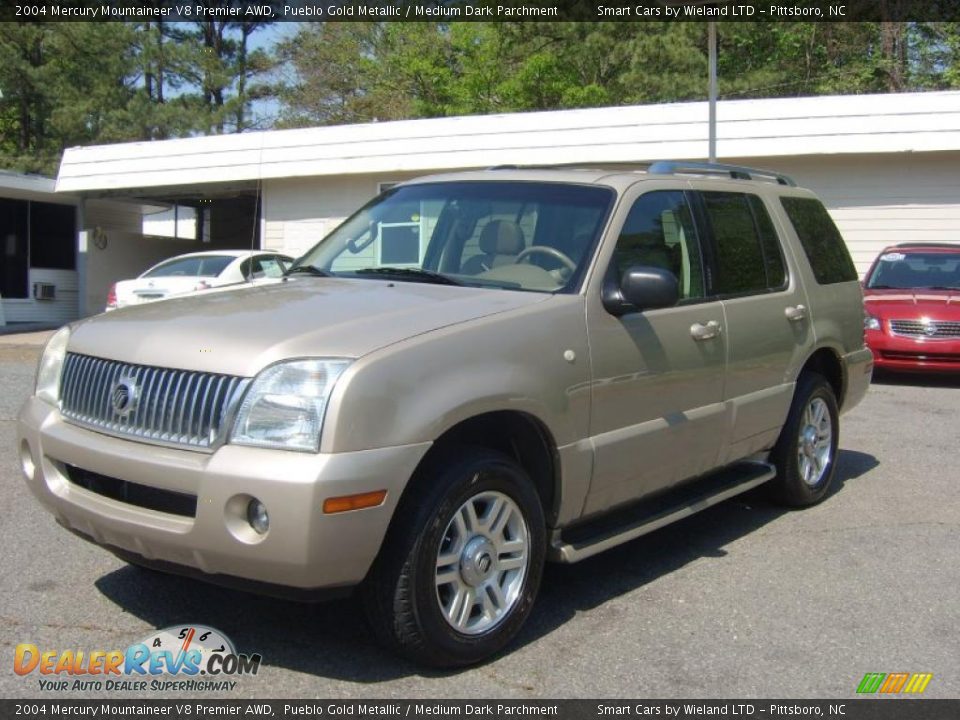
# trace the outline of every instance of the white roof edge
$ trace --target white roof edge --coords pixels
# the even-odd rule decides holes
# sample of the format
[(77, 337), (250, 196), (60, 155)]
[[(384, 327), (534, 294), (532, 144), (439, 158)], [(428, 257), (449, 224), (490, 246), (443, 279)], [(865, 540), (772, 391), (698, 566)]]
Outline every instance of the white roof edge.
[[(594, 162), (672, 158), (688, 159), (706, 156), (707, 102), (665, 104), (437, 118), (271, 131), (70, 148), (64, 154), (56, 184), (57, 192), (189, 185), (275, 178), (405, 171), (430, 171), (511, 163)], [(738, 100), (718, 102), (718, 149), (720, 156), (751, 157), (794, 155), (960, 150), (960, 91)]]
[(39, 193), (54, 193), (56, 183), (55, 179), (44, 176), (20, 173), (4, 170), (0, 170), (0, 191), (8, 189), (34, 192)]
[(56, 192), (56, 179), (39, 175), (22, 173), (0, 169), (0, 197), (6, 198), (39, 202), (50, 202), (60, 204), (75, 204), (80, 200), (77, 196)]

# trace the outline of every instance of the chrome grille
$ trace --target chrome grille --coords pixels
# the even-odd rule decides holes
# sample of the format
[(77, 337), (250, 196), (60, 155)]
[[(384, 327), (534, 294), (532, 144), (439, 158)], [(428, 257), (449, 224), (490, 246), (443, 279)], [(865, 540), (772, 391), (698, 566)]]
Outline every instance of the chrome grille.
[[(203, 449), (210, 449), (220, 438), (226, 415), (249, 381), (243, 378), (225, 375), (130, 364), (68, 352), (63, 369), (60, 394), (62, 414), (76, 424), (117, 436), (130, 437), (149, 442)], [(117, 412), (114, 394), (118, 392), (134, 396), (128, 410)]]
[(951, 338), (960, 338), (960, 322), (948, 321), (931, 321), (925, 322), (918, 320), (890, 320), (891, 332), (898, 335), (946, 339)]

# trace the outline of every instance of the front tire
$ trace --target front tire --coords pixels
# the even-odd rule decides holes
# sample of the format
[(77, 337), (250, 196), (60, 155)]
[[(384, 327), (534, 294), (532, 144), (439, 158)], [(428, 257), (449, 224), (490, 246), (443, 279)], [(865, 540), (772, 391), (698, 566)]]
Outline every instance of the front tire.
[(790, 507), (803, 507), (820, 503), (829, 492), (836, 475), (836, 459), (839, 437), (839, 416), (837, 400), (833, 388), (823, 376), (813, 372), (804, 372), (798, 380), (795, 395), (784, 427), (771, 455), (771, 460), (779, 472), (769, 486), (773, 500)]
[(378, 557), (362, 589), (366, 616), (377, 638), (388, 647), (420, 663), (438, 667), (457, 667), (480, 662), (502, 649), (515, 636), (531, 612), (542, 575), (546, 545), (545, 523), (539, 497), (526, 473), (508, 456), (481, 448), (459, 448), (455, 455), (448, 453), (427, 463), (417, 474), (399, 506)]

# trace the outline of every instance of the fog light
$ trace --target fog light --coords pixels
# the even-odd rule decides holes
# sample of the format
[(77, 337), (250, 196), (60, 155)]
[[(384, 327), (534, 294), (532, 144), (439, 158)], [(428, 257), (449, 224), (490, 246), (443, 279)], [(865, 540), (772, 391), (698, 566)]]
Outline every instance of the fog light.
[(247, 519), (250, 525), (258, 534), (262, 535), (266, 534), (269, 528), (269, 517), (265, 505), (259, 499), (254, 498), (249, 501), (247, 508)]

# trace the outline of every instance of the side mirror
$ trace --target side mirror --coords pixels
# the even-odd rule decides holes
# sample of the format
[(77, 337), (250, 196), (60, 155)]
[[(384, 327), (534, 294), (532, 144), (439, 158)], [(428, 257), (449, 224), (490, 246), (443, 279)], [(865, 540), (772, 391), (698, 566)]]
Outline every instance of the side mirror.
[(650, 266), (631, 266), (623, 275), (618, 286), (610, 280), (605, 286), (602, 299), (605, 309), (613, 315), (618, 317), (631, 312), (674, 306), (680, 300), (679, 284), (676, 276), (671, 272), (662, 268)]

